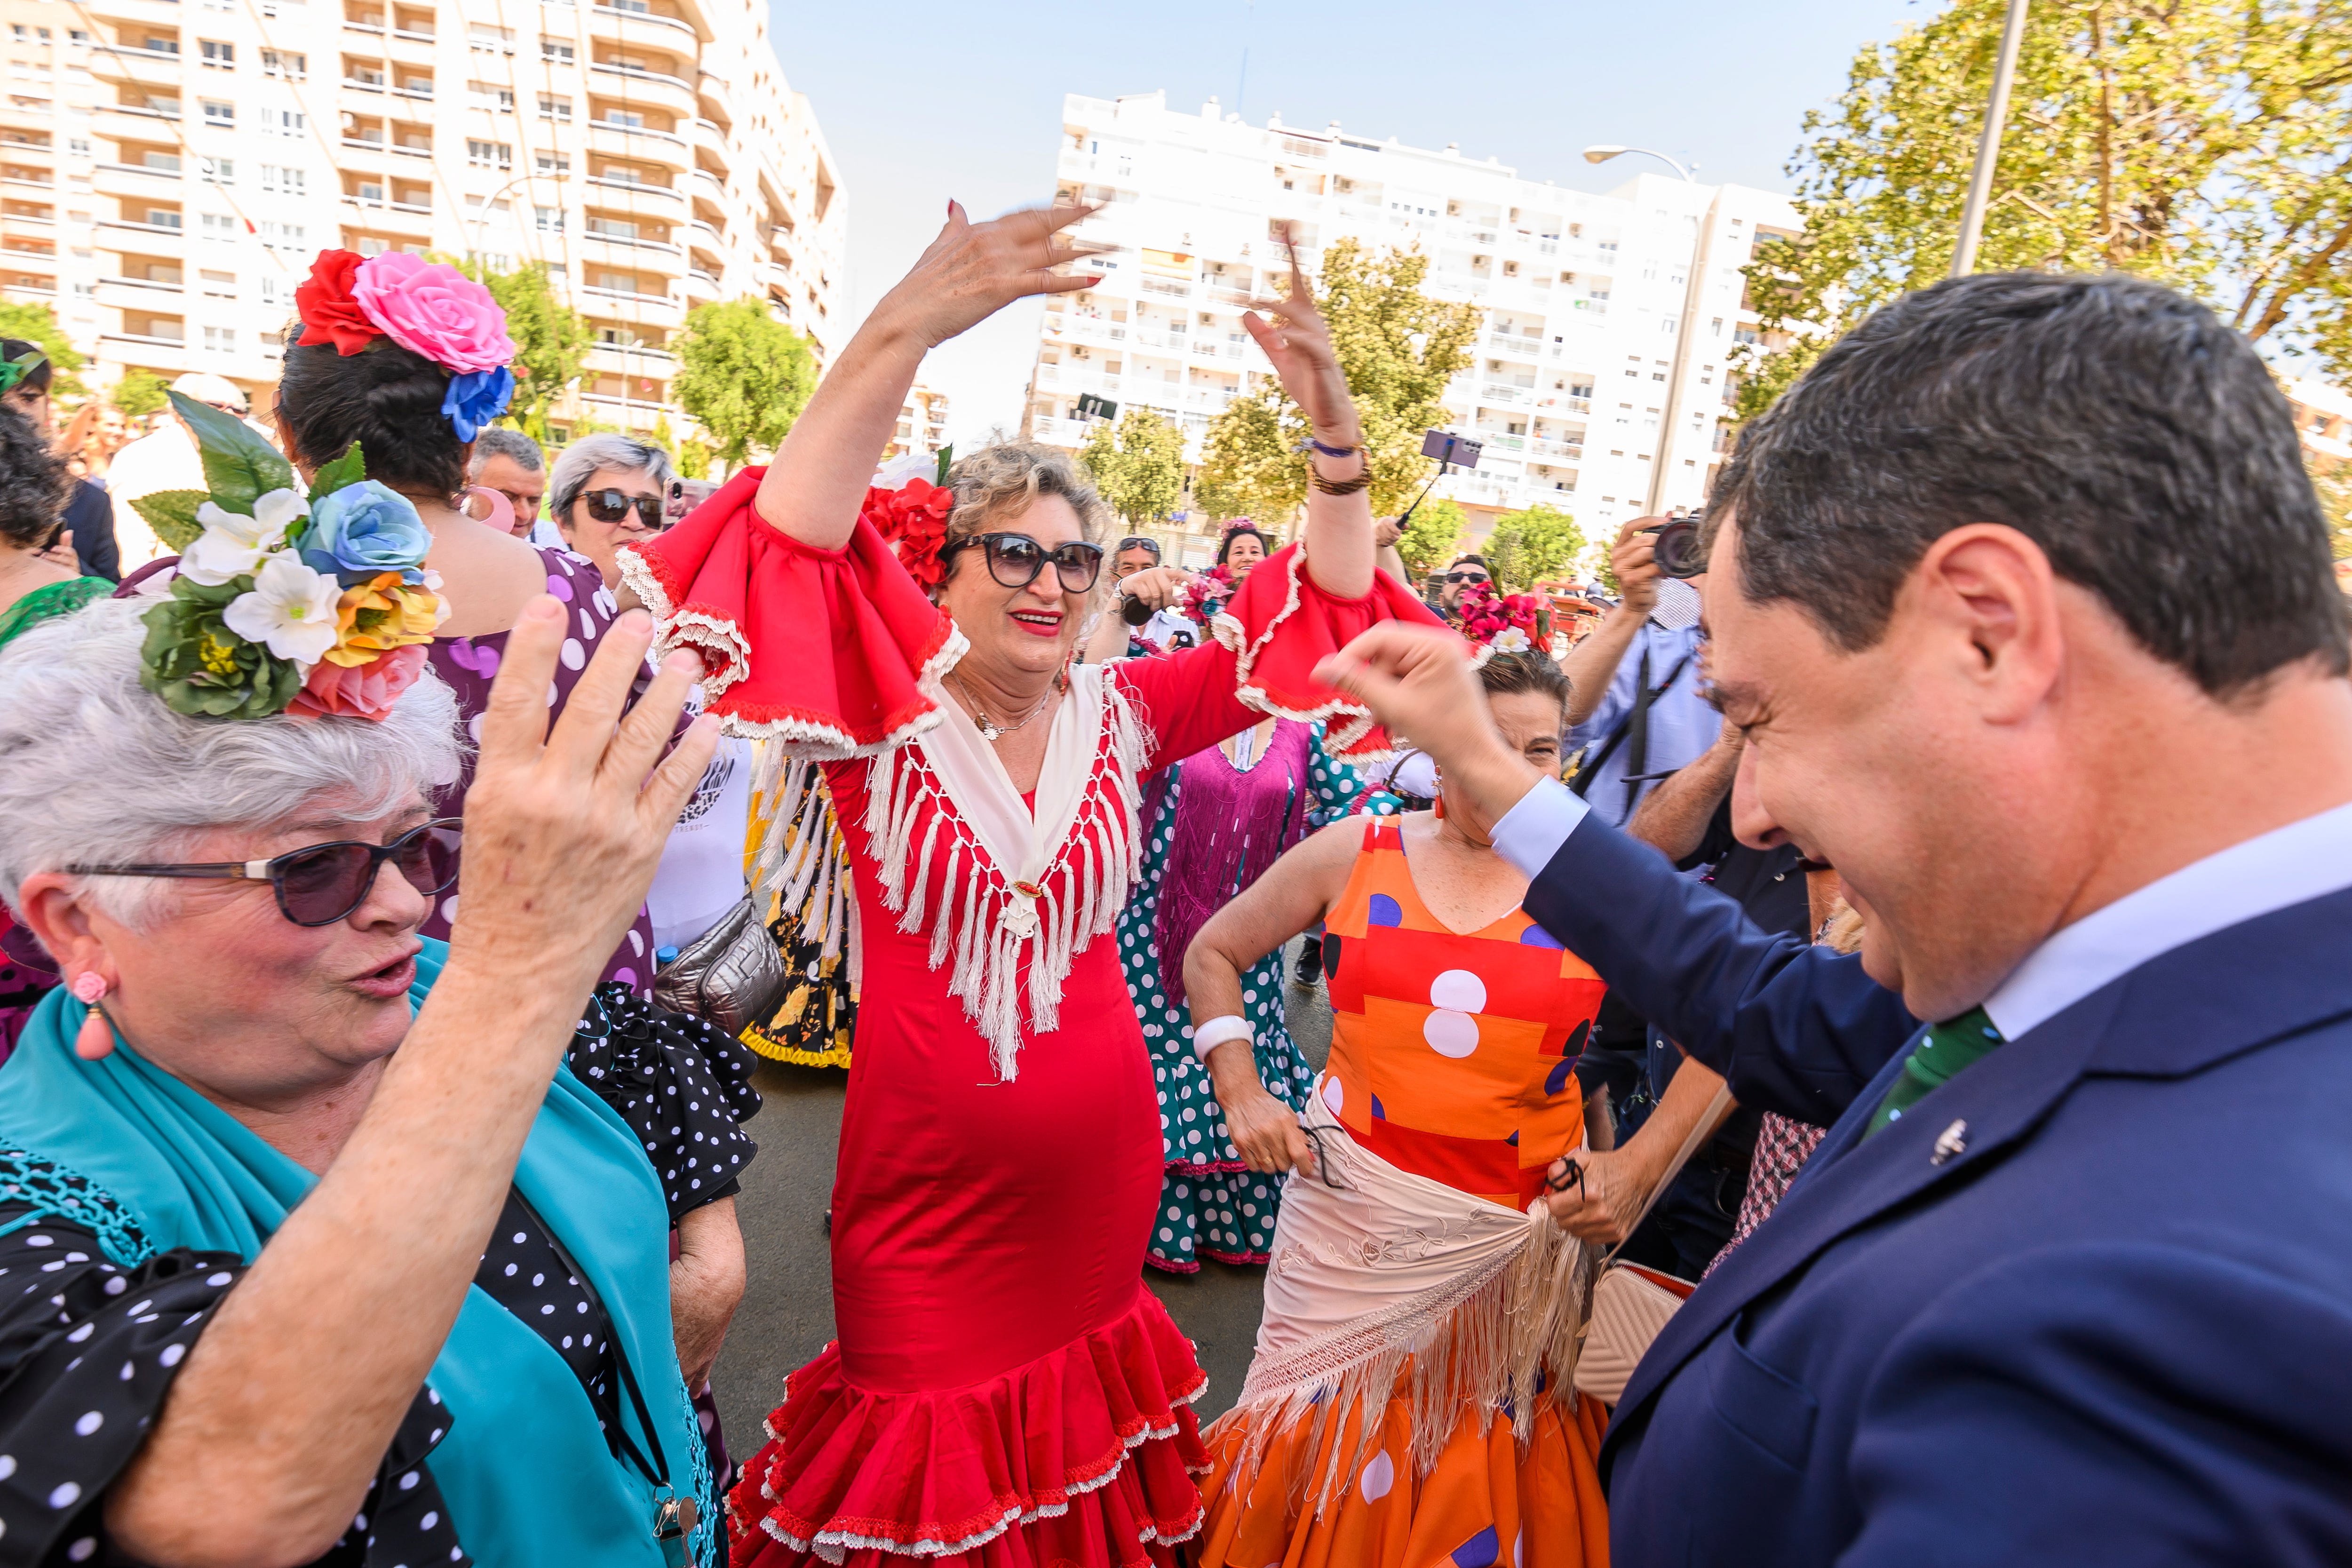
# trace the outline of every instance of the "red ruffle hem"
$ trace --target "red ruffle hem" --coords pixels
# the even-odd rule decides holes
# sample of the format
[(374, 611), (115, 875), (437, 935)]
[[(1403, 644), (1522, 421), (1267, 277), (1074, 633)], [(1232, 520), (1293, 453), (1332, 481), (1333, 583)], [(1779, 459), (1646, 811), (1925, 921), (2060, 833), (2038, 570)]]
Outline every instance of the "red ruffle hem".
[(1187, 1342), (1150, 1292), (1138, 1289), (1134, 1309), (1110, 1323), (1003, 1374), (960, 1389), (872, 1394), (848, 1384), (836, 1343), (788, 1380), (786, 1402), (768, 1418), (770, 1438), (729, 1499), (735, 1568), (791, 1568), (814, 1561), (868, 1568), (906, 1568), (909, 1557), (945, 1568), (1055, 1568), (1070, 1563), (1172, 1568), (1175, 1544), (1198, 1531), (1203, 1511), (1194, 1479), (1210, 1462), (1190, 1405), (1207, 1387)]

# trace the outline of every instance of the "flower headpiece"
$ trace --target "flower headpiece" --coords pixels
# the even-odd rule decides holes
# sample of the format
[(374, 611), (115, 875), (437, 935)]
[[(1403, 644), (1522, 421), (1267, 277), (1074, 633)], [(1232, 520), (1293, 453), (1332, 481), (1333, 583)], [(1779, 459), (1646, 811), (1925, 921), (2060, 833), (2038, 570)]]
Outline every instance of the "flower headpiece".
[(453, 373), (441, 409), (461, 440), (470, 441), (509, 405), (516, 382), (509, 364), (519, 352), (506, 330), (506, 314), (488, 289), (446, 263), (429, 263), (407, 252), (388, 251), (365, 259), (348, 250), (320, 251), (307, 280), (295, 290), (303, 331), (297, 346), (331, 344), (344, 356), (364, 352), (383, 337)]
[(408, 499), (366, 477), (359, 445), (320, 468), (305, 494), (288, 461), (241, 421), (173, 391), (173, 408), (196, 436), (207, 489), (152, 493), (131, 503), (163, 540), (183, 552), (167, 595), (146, 612), (141, 680), (175, 711), (198, 717), (257, 718), (279, 713), (383, 719), (422, 670), (428, 643), (448, 614), (437, 575), (423, 567), (432, 536)]
[[(952, 458), (952, 447), (929, 456), (909, 456), (882, 468), (866, 495), (860, 515), (892, 546), (903, 567), (927, 593), (936, 590), (945, 575), (941, 557), (947, 540), (947, 521), (956, 503), (946, 480)], [(935, 471), (936, 481), (920, 477), (925, 468)]]
[(5, 394), (46, 362), (47, 357), (40, 350), (33, 349), (13, 360), (0, 360), (0, 394)]
[(1244, 516), (1229, 520), (1221, 526), (1220, 540), (1221, 546), (1239, 532), (1247, 531), (1259, 534), (1263, 538), (1263, 531), (1249, 517)]
[(1226, 565), (1214, 565), (1205, 572), (1195, 575), (1186, 587), (1186, 595), (1181, 613), (1205, 628), (1224, 602), (1230, 599), (1235, 589), (1233, 574)]
[(1457, 603), (1462, 635), (1471, 642), (1495, 653), (1519, 653), (1549, 649), (1551, 634), (1549, 605), (1542, 596), (1528, 595), (1499, 596), (1486, 584), (1466, 586)]

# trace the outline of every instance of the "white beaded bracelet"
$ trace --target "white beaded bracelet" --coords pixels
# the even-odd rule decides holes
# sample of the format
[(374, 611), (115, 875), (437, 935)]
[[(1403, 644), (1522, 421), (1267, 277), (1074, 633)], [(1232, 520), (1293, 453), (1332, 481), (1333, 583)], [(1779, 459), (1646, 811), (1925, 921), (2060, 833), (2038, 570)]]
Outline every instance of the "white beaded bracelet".
[(1254, 1043), (1254, 1029), (1246, 1019), (1237, 1015), (1225, 1015), (1196, 1026), (1192, 1043), (1197, 1060), (1205, 1068), (1209, 1052), (1217, 1046), (1237, 1039)]

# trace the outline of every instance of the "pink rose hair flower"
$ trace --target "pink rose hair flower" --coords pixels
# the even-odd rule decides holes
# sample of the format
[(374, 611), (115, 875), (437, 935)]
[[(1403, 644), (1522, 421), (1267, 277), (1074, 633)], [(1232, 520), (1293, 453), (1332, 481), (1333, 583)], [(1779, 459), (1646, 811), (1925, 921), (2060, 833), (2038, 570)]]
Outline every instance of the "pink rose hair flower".
[(413, 643), (393, 649), (364, 664), (346, 667), (323, 659), (312, 667), (302, 689), (297, 692), (284, 710), (292, 718), (353, 717), (380, 721), (388, 716), (400, 695), (415, 683), (427, 663), (427, 647), (422, 643)]
[(407, 252), (388, 251), (366, 259), (354, 270), (351, 293), (367, 317), (400, 345), (455, 373), (488, 372), (505, 365), (518, 352), (506, 329), (505, 313), (487, 289), (446, 263), (429, 263)]

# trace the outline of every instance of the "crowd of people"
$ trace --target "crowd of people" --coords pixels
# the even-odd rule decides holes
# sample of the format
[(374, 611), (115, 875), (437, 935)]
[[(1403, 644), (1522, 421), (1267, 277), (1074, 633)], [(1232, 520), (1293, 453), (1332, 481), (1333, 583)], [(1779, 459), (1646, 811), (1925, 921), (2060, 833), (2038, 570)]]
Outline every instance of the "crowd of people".
[[(438, 263), (321, 253), (268, 410), (217, 377), (184, 376), (147, 434), (58, 417), (37, 346), (0, 352), (0, 1564), (491, 1563), (1290, 1568), (2352, 1559), (2352, 1436), (2335, 1368), (2352, 1363), (2352, 1213), (2334, 1173), (2352, 999), (2330, 954), (2352, 933), (2352, 629), (2284, 404), (2243, 339), (2181, 295), (2122, 275), (1987, 274), (1907, 296), (1864, 321), (1743, 434), (1710, 498), (1700, 576), (1674, 575), (1645, 518), (1610, 541), (1611, 599), (1580, 630), (1475, 552), (1406, 572), (1398, 518), (1374, 518), (1366, 428), (1304, 275), (1244, 319), (1308, 430), (1297, 520), (1228, 521), (1199, 573), (1116, 521), (1077, 462), (1022, 441), (880, 463), (924, 354), (1019, 300), (1089, 281), (1066, 207), (948, 226), (841, 352), (772, 462), (691, 496), (658, 444), (589, 434), (553, 454), (504, 425), (514, 346), (488, 291)], [(788, 1379), (758, 1435), (723, 1430), (709, 1382), (747, 1276), (738, 1220), (759, 1058), (849, 1073), (825, 1238), (837, 1339)], [(1204, 1427), (1202, 1368), (1147, 1279), (1214, 1265), (1263, 1271), (1263, 1315), (1245, 1381)], [(1332, 1025), (1320, 1063), (1289, 1032), (1287, 1005), (1320, 986)]]

